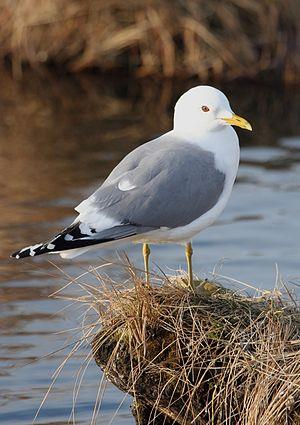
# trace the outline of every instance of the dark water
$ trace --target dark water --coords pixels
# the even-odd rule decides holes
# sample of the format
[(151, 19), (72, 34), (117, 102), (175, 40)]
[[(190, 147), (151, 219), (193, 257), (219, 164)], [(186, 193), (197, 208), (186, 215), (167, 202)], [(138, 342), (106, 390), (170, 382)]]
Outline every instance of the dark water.
[[(72, 220), (74, 207), (99, 184), (115, 164), (129, 151), (144, 141), (170, 128), (173, 104), (178, 95), (197, 81), (181, 84), (173, 82), (110, 80), (94, 76), (82, 76), (72, 79), (57, 79), (27, 75), (21, 84), (14, 82), (2, 73), (0, 85), (0, 298), (1, 305), (0, 320), (0, 424), (28, 424), (32, 422), (37, 409), (51, 382), (51, 376), (70, 350), (55, 351), (72, 341), (62, 331), (80, 326), (82, 311), (75, 306), (65, 310), (66, 302), (60, 299), (48, 298), (49, 294), (60, 288), (66, 281), (44, 257), (19, 263), (7, 258), (10, 252), (24, 245), (43, 240)], [(206, 230), (194, 241), (194, 269), (198, 274), (209, 274), (216, 264), (218, 273), (265, 288), (274, 286), (276, 263), (286, 281), (299, 283), (300, 235), (300, 90), (240, 84), (232, 84), (222, 87), (230, 98), (233, 109), (253, 123), (254, 133), (239, 132), (242, 146), (242, 163), (230, 203), (216, 225)], [(72, 410), (74, 383), (88, 352), (88, 347), (82, 347), (70, 360), (60, 375), (39, 414), (37, 422), (43, 424), (67, 424)], [(76, 403), (76, 423), (90, 423), (101, 376), (98, 368), (92, 361), (87, 369)], [(108, 383), (97, 424), (133, 424), (129, 409), (130, 401)], [(153, 246), (153, 261), (167, 270), (185, 266), (183, 250), (178, 246)], [(115, 258), (115, 252), (106, 249), (86, 256), (75, 262), (66, 262), (55, 258), (55, 263), (74, 276), (89, 264), (100, 264), (99, 255), (106, 258)], [(124, 246), (134, 264), (142, 265), (138, 246)], [(52, 354), (36, 361), (38, 357), (47, 355)], [(121, 401), (123, 405), (115, 412)]]

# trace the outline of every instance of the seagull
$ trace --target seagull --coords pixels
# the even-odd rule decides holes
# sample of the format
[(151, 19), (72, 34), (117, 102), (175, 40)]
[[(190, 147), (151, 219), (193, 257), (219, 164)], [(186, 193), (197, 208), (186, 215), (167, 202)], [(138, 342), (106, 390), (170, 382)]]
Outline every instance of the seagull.
[(149, 283), (149, 269), (150, 243), (175, 243), (184, 245), (188, 269), (188, 282), (193, 288), (192, 255), (192, 240), (198, 233), (212, 224), (223, 210), (229, 199), (238, 170), (239, 160), (239, 139), (232, 126), (236, 126), (252, 131), (250, 123), (233, 112), (226, 96), (219, 90), (210, 86), (201, 85), (192, 88), (183, 94), (176, 103), (174, 113), (173, 129), (157, 138), (141, 145), (126, 156), (112, 171), (104, 182), (94, 193), (75, 208), (78, 214), (72, 224), (50, 239), (45, 242), (26, 247), (12, 254), (16, 259), (58, 252), (63, 258), (72, 258), (82, 254), (90, 249), (117, 245), (124, 240), (143, 244), (143, 254), (146, 282)]

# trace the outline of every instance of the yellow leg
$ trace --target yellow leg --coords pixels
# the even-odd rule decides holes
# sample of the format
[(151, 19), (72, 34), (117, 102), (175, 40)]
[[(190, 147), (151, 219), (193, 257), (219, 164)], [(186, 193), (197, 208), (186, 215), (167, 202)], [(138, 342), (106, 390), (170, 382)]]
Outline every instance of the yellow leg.
[(186, 244), (186, 251), (185, 249), (187, 263), (188, 267), (188, 278), (191, 289), (194, 289), (193, 285), (193, 281), (192, 264), (192, 257), (193, 251), (191, 242), (190, 242)]
[(143, 256), (144, 260), (145, 276), (146, 282), (148, 285), (150, 281), (149, 270), (149, 264), (150, 248), (148, 244), (144, 243), (143, 246)]

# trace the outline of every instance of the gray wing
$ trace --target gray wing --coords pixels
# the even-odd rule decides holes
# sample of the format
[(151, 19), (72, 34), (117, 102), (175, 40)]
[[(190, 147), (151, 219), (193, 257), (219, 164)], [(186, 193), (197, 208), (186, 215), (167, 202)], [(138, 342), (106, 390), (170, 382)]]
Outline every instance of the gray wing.
[(189, 224), (209, 210), (216, 204), (223, 190), (226, 176), (216, 168), (213, 153), (204, 150), (187, 142), (181, 141), (170, 136), (160, 138), (139, 147), (122, 160), (99, 189), (89, 198), (76, 208), (86, 220), (90, 211), (94, 222), (98, 213), (100, 221), (103, 216), (108, 217), (120, 224), (132, 224), (136, 226), (150, 229), (164, 227), (173, 228)]

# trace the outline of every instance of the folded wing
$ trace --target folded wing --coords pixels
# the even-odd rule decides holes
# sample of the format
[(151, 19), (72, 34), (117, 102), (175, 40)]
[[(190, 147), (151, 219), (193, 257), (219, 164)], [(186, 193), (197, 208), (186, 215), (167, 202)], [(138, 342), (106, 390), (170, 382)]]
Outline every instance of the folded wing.
[(128, 238), (162, 228), (174, 228), (184, 226), (192, 222), (211, 209), (218, 201), (223, 192), (225, 181), (225, 176), (216, 166), (213, 154), (187, 142), (166, 135), (139, 147), (121, 161), (98, 190), (75, 208), (79, 215), (73, 223), (49, 241), (28, 247), (16, 252), (12, 256), (19, 258), (47, 253), (62, 252), (75, 249), (80, 254), (82, 249), (90, 246)]

